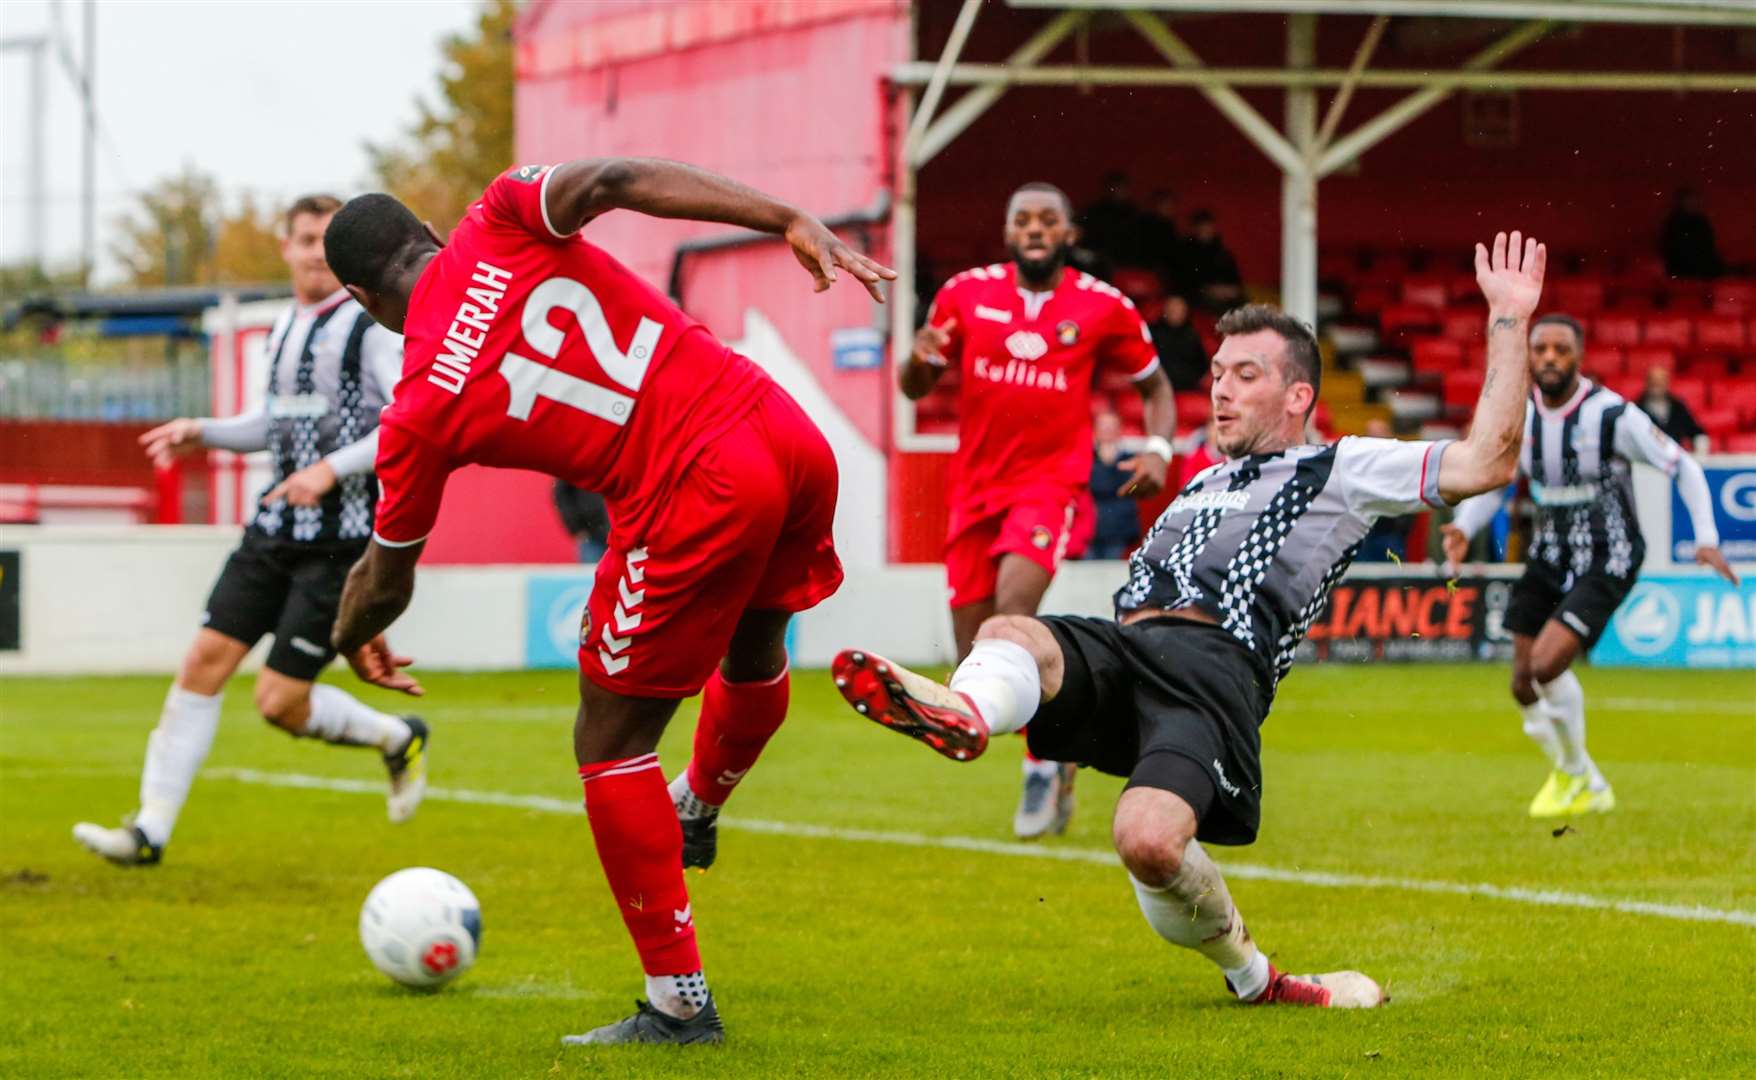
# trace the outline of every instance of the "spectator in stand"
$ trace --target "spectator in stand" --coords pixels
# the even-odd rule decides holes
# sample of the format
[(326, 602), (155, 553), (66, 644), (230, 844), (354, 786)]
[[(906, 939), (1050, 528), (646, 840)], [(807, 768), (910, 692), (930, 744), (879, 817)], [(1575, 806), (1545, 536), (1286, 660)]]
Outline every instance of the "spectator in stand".
[(1241, 275), (1234, 256), (1226, 247), (1218, 231), (1214, 215), (1208, 210), (1197, 210), (1191, 218), (1191, 233), (1183, 245), (1183, 265), (1186, 278), (1179, 289), (1209, 311), (1222, 312), (1238, 305), (1244, 298)]
[(1200, 334), (1190, 323), (1189, 304), (1182, 295), (1173, 294), (1166, 297), (1159, 315), (1147, 326), (1162, 367), (1176, 391), (1197, 391), (1209, 373), (1210, 361)]
[(1172, 288), (1182, 279), (1183, 239), (1177, 220), (1178, 202), (1176, 194), (1168, 188), (1160, 188), (1153, 193), (1149, 201), (1149, 208), (1141, 215), (1138, 228), (1139, 243), (1148, 268), (1156, 272), (1167, 287)]
[(1133, 497), (1121, 495), (1122, 488), (1132, 480), (1131, 458), (1124, 456), (1120, 443), (1122, 431), (1121, 420), (1115, 412), (1106, 411), (1097, 415), (1093, 422), (1094, 454), (1090, 478), (1090, 494), (1095, 506), (1095, 531), (1087, 551), (1087, 557), (1093, 559), (1121, 559), (1134, 549), (1140, 539), (1140, 525), (1137, 505)]
[(1706, 434), (1684, 401), (1670, 394), (1671, 372), (1663, 366), (1655, 366), (1648, 370), (1644, 390), (1638, 405), (1664, 433), (1686, 448), (1697, 448), (1697, 440)]
[(1103, 178), (1104, 194), (1076, 217), (1080, 238), (1079, 243), (1112, 265), (1140, 265), (1140, 230), (1142, 215), (1133, 200), (1131, 182), (1126, 174), (1120, 171), (1112, 171)]
[(1718, 251), (1713, 226), (1702, 208), (1698, 194), (1692, 188), (1681, 188), (1676, 193), (1672, 208), (1662, 225), (1661, 250), (1667, 273), (1672, 277), (1706, 279), (1717, 277), (1724, 272), (1724, 264)]
[(553, 499), (564, 527), (575, 542), (579, 561), (588, 564), (596, 564), (606, 552), (610, 526), (605, 500), (600, 494), (575, 487), (562, 480), (557, 480), (553, 492)]
[[(1403, 562), (1408, 560), (1407, 544), (1415, 521), (1413, 514), (1379, 518), (1363, 540), (1355, 561), (1365, 563)], [(1391, 439), (1396, 437), (1391, 422), (1375, 416), (1366, 422), (1364, 435), (1370, 438)]]

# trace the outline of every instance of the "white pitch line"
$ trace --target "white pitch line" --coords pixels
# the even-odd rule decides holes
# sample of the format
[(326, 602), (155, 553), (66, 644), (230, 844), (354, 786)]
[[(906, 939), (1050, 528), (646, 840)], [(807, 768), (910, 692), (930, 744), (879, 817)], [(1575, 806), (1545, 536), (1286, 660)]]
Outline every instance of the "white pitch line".
[(1597, 707), (1615, 711), (1676, 713), (1696, 713), (1714, 715), (1751, 716), (1756, 714), (1756, 709), (1749, 704), (1732, 702), (1607, 697), (1598, 702), (1587, 700), (1587, 708)]
[[(1225, 875), (1234, 879), (1271, 881), (1325, 888), (1390, 890), (1485, 898), (1530, 905), (1606, 911), (1680, 921), (1720, 923), (1756, 927), (1756, 912), (1606, 898), (1588, 894), (1498, 885), (1297, 870), (1228, 861), (1222, 868)], [(836, 827), (793, 822), (725, 818), (721, 823), (726, 828), (774, 835), (974, 852), (985, 854), (1115, 866), (1120, 862), (1113, 852), (908, 832)], [(374, 795), (384, 794), (383, 783), (290, 773), (273, 773), (247, 769), (216, 769), (205, 772), (206, 777), (260, 785)], [(425, 797), (430, 800), (521, 809), (568, 815), (583, 814), (582, 800), (571, 801), (535, 795), (429, 787)]]

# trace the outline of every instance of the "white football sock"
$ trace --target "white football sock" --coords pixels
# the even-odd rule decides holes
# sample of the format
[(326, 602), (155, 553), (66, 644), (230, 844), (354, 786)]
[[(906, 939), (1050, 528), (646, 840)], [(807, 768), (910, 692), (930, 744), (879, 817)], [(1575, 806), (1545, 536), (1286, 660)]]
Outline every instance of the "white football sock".
[(310, 714), (303, 733), (306, 737), (321, 739), (332, 743), (374, 747), (385, 753), (392, 753), (406, 746), (412, 733), (407, 723), (399, 717), (373, 709), (339, 688), (319, 683), (313, 685), (310, 694)]
[(1529, 705), (1519, 705), (1523, 720), (1523, 730), (1548, 756), (1554, 768), (1560, 768), (1565, 757), (1557, 729), (1558, 724), (1539, 695), (1539, 700)]
[(676, 808), (680, 820), (693, 820), (710, 817), (716, 817), (721, 808), (704, 802), (694, 792), (688, 781), (688, 766), (668, 784), (669, 794)]
[(968, 696), (987, 724), (991, 735), (1011, 734), (1026, 725), (1036, 712), (1041, 700), (1040, 676), (1036, 662), (1028, 649), (1014, 642), (998, 639), (984, 639), (975, 642), (970, 653), (953, 673), (949, 685), (953, 690)]
[(1571, 670), (1567, 670), (1551, 682), (1536, 686), (1544, 702), (1558, 718), (1557, 728), (1563, 753), (1560, 767), (1573, 776), (1586, 775), (1591, 778), (1591, 786), (1595, 789), (1603, 787), (1603, 778), (1586, 750), (1585, 706), (1583, 689), (1577, 677)]
[(1197, 951), (1220, 967), (1237, 996), (1245, 1000), (1254, 999), (1266, 989), (1269, 977), (1269, 963), (1251, 939), (1233, 903), (1222, 875), (1197, 841), (1190, 840), (1176, 876), (1163, 888), (1148, 886), (1130, 876), (1141, 911), (1154, 930), (1168, 942)]
[(690, 1019), (708, 1003), (708, 987), (702, 970), (683, 975), (645, 976), (645, 986), (649, 1003), (661, 1012), (680, 1019)]
[(209, 696), (195, 693), (173, 684), (167, 695), (159, 721), (149, 737), (140, 790), (140, 808), (133, 822), (153, 845), (167, 844), (193, 781), (213, 743), (219, 721), (223, 694)]

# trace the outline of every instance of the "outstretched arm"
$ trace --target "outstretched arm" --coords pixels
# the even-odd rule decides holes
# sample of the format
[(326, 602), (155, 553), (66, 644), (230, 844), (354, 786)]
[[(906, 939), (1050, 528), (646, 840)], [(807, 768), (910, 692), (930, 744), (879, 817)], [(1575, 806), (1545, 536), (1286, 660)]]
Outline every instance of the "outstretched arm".
[(1529, 386), (1528, 347), (1529, 321), (1540, 299), (1546, 263), (1546, 246), (1515, 232), (1496, 234), (1492, 251), (1478, 243), (1475, 257), (1478, 282), (1489, 304), (1487, 372), (1468, 436), (1447, 448), (1440, 464), (1439, 488), (1442, 498), (1451, 503), (1504, 486), (1514, 479), (1521, 445)]
[(382, 634), (408, 606), (414, 590), (416, 564), (424, 544), (419, 542), (402, 547), (385, 546), (374, 539), (348, 575), (331, 641), (363, 681), (418, 696), (423, 692), (417, 681), (401, 671), (413, 661), (392, 653)]
[(544, 206), (549, 225), (557, 233), (568, 236), (605, 211), (626, 208), (653, 216), (726, 223), (786, 237), (799, 261), (816, 281), (816, 291), (824, 291), (835, 281), (838, 267), (854, 275), (880, 303), (884, 298), (878, 282), (895, 279), (895, 272), (846, 246), (816, 218), (799, 209), (738, 182), (686, 164), (659, 159), (609, 158), (576, 160), (558, 165), (544, 179)]

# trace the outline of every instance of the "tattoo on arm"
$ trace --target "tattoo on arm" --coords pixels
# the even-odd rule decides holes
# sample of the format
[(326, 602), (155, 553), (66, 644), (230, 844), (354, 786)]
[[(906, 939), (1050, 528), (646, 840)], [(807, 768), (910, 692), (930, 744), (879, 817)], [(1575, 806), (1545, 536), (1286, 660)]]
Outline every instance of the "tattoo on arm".
[(1499, 331), (1516, 329), (1519, 324), (1519, 320), (1508, 317), (1501, 317), (1494, 320), (1490, 327), (1490, 333)]

